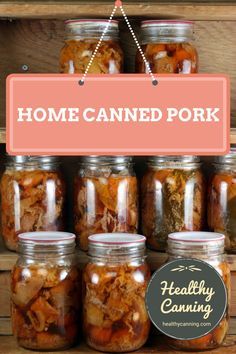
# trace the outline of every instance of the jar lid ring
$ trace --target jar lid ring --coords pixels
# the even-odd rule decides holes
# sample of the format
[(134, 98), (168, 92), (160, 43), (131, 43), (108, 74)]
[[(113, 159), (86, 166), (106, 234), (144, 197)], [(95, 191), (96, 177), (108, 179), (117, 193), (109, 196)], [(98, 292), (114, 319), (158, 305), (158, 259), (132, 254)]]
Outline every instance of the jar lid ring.
[(196, 231), (190, 232), (192, 231), (187, 231), (183, 232), (178, 232), (172, 233), (168, 235), (168, 241), (173, 242), (194, 243), (198, 244), (203, 243), (201, 244), (213, 243), (221, 241), (221, 242), (225, 240), (225, 238), (224, 234), (212, 232)]
[[(107, 19), (69, 19), (65, 21), (66, 26), (67, 25), (72, 24), (80, 24), (82, 25), (87, 23), (87, 24), (91, 23), (91, 24), (95, 23), (94, 24), (98, 23), (102, 24), (103, 23), (105, 24), (110, 21)], [(113, 26), (117, 27), (119, 23), (119, 21), (117, 20), (111, 20), (110, 23), (111, 26)]]
[(74, 243), (75, 241), (75, 235), (72, 233), (56, 231), (47, 232), (49, 231), (41, 231), (39, 232), (30, 232), (22, 233), (18, 235), (19, 241), (24, 243), (45, 244), (50, 244), (69, 243)]
[(145, 244), (146, 238), (145, 236), (137, 234), (125, 233), (101, 233), (99, 234), (95, 234), (88, 237), (89, 244), (100, 245), (109, 246), (107, 247), (117, 246), (128, 247), (135, 244)]
[(194, 24), (194, 22), (193, 21), (185, 20), (145, 20), (141, 22), (141, 28), (151, 26), (155, 26), (155, 25), (159, 26), (166, 25), (180, 25), (193, 26)]

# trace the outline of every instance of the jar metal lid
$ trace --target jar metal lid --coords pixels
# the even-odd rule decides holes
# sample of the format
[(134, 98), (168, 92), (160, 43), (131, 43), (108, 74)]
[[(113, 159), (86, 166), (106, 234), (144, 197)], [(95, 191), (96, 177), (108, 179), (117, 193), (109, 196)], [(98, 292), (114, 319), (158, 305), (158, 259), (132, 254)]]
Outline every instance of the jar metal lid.
[(188, 231), (184, 232), (180, 232), (172, 233), (168, 235), (168, 242), (182, 243), (186, 243), (189, 245), (199, 245), (197, 246), (209, 244), (222, 243), (224, 244), (225, 237), (223, 234), (212, 232), (192, 231), (194, 232)]
[(191, 231), (186, 231), (184, 232), (180, 232), (172, 233), (168, 235), (168, 248), (167, 250), (168, 254), (176, 256), (188, 258), (188, 257), (193, 258), (204, 257), (204, 259), (208, 259), (208, 257), (221, 255), (224, 254), (225, 237), (223, 234), (211, 232)]
[(158, 26), (169, 26), (169, 25), (178, 27), (181, 26), (193, 26), (194, 24), (194, 22), (193, 21), (175, 20), (146, 20), (141, 22), (141, 28), (147, 27)]
[(86, 156), (82, 157), (82, 163), (95, 164), (102, 164), (106, 165), (111, 164), (122, 164), (131, 163), (132, 161), (132, 157), (128, 156), (105, 156), (89, 155), (91, 156)]
[(140, 257), (145, 257), (145, 244), (146, 238), (142, 235), (127, 233), (103, 233), (99, 234), (92, 235), (88, 237), (88, 255), (91, 257), (99, 258), (106, 262), (110, 259), (116, 262), (120, 262), (126, 257), (133, 259)]
[(193, 28), (194, 24), (192, 21), (170, 20), (147, 20), (141, 22), (141, 40), (142, 44), (153, 43), (179, 43), (188, 42), (193, 39)]
[(236, 146), (232, 146), (230, 149), (230, 150), (229, 154), (223, 155), (224, 156), (219, 156), (214, 159), (214, 162), (219, 164), (236, 164)]
[(108, 247), (120, 246), (125, 247), (130, 247), (136, 245), (146, 246), (145, 245), (146, 237), (142, 235), (137, 234), (121, 233), (103, 233), (99, 234), (95, 234), (88, 237), (89, 243), (91, 244)]
[(58, 232), (54, 231), (50, 232), (46, 231), (41, 231), (43, 232), (31, 232), (23, 233), (18, 235), (19, 241), (20, 243), (29, 244), (51, 245), (66, 245), (75, 243), (75, 235), (71, 233), (58, 231)]
[(113, 39), (116, 40), (118, 39), (119, 31), (118, 21), (114, 20), (110, 21), (106, 19), (73, 19), (65, 21), (66, 33), (66, 40), (82, 40), (88, 38), (98, 39), (104, 31), (106, 27), (106, 32), (103, 37), (103, 40)]
[(148, 162), (155, 163), (166, 163), (164, 162), (173, 163), (178, 163), (182, 162), (187, 163), (198, 163), (200, 162), (200, 158), (197, 156), (185, 155), (179, 156), (169, 155), (167, 156), (163, 155), (160, 155), (156, 156), (152, 156), (148, 158)]
[[(110, 21), (107, 19), (69, 19), (65, 21), (65, 24), (68, 25), (72, 24), (77, 25), (77, 24), (82, 26), (88, 24), (96, 24), (103, 25), (108, 23)], [(118, 27), (119, 22), (116, 20), (111, 20), (109, 26), (116, 27)]]
[(28, 156), (30, 155), (24, 156), (20, 155), (16, 156), (7, 155), (7, 161), (11, 163), (22, 164), (32, 164), (39, 163), (43, 164), (52, 163), (59, 163), (60, 159), (59, 157), (55, 156), (49, 156), (45, 155), (39, 156)]

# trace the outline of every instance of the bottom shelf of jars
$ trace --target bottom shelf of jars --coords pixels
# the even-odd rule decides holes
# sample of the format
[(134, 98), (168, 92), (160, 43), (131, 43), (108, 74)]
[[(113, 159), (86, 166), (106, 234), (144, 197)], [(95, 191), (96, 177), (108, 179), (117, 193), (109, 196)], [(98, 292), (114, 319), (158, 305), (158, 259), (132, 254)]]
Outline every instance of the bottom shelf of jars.
[[(155, 340), (151, 340), (142, 348), (135, 352), (139, 354), (156, 354), (154, 353), (163, 354), (177, 354), (184, 353), (179, 351), (173, 350), (168, 347), (164, 344), (163, 336), (158, 336)], [(23, 348), (19, 348), (15, 340), (12, 336), (4, 336), (0, 338), (0, 354), (21, 354), (25, 353), (25, 354), (32, 352), (24, 349)], [(209, 354), (236, 354), (236, 335), (228, 335), (223, 346), (223, 347), (213, 350), (206, 351)], [(81, 343), (75, 347), (61, 352), (75, 354), (87, 354), (98, 353), (98, 352), (90, 348), (85, 344)], [(36, 354), (41, 352), (31, 351)], [(54, 353), (53, 351), (49, 353)]]
[[(10, 313), (10, 288), (11, 270), (17, 259), (17, 255), (15, 252), (11, 252), (6, 249), (2, 243), (0, 237), (0, 337), (0, 354), (14, 354), (29, 353), (29, 351), (19, 348), (11, 335), (12, 333)], [(212, 351), (208, 351), (208, 353), (221, 354), (228, 354), (232, 353), (236, 354), (236, 255), (227, 255), (227, 259), (230, 265), (231, 270), (232, 282), (231, 305), (230, 315), (231, 315), (229, 335), (225, 344), (224, 350), (220, 349)], [(163, 340), (160, 335), (156, 340), (156, 335), (154, 340), (148, 342), (146, 346), (138, 351), (137, 353), (141, 354), (163, 353), (176, 354), (179, 352), (171, 350), (163, 344)], [(147, 260), (153, 272), (154, 271), (167, 261), (167, 255), (163, 253), (147, 250)], [(81, 344), (75, 348), (65, 351), (67, 353), (95, 353), (97, 352), (89, 348), (85, 344)], [(78, 250), (79, 267), (83, 268), (88, 259), (86, 253)]]

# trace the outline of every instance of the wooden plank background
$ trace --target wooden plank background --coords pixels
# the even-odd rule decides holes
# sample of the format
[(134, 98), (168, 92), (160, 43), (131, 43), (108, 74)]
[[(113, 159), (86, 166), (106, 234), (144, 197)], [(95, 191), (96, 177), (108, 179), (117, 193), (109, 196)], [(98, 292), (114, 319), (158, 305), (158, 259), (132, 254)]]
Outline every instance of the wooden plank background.
[[(74, 4), (83, 5), (87, 3), (94, 4), (94, 3), (107, 4), (111, 3), (111, 0), (102, 0), (104, 1), (98, 0), (44, 0), (1, 0), (1, 3), (14, 5), (15, 4), (26, 4), (26, 3), (31, 5), (34, 4), (45, 4), (49, 5), (53, 4), (54, 5), (65, 4), (69, 5)], [(190, 4), (191, 2), (188, 0), (162, 0), (158, 1), (154, 0), (125, 0), (124, 4), (129, 3), (127, 4), (147, 3), (152, 5), (153, 4), (157, 3), (157, 2), (161, 4), (180, 4), (178, 5), (186, 4)], [(235, 0), (193, 0), (192, 3), (196, 4), (204, 4), (208, 5), (213, 4), (219, 4), (224, 5), (231, 4), (235, 2)]]
[[(187, 18), (191, 17), (198, 20), (207, 20), (211, 19), (220, 20), (230, 20), (235, 19), (235, 15), (236, 9), (234, 5), (234, 0), (226, 1), (220, 1), (206, 0), (200, 1), (196, 0), (192, 1), (184, 0), (176, 0), (172, 1), (164, 0), (160, 1), (154, 0), (140, 0), (125, 1), (124, 4), (127, 15), (132, 16), (140, 16), (141, 13), (151, 16), (155, 15), (167, 17)], [(104, 4), (106, 7), (107, 13), (111, 12), (114, 2), (109, 0), (83, 1), (74, 0), (70, 1), (49, 1), (45, 0), (37, 1), (16, 1), (3, 1), (0, 2), (0, 17), (23, 18), (59, 18), (79, 16), (83, 16), (87, 17), (95, 15), (98, 16), (104, 16)]]
[[(164, 339), (162, 336), (158, 335), (150, 341), (142, 348), (134, 352), (140, 354), (182, 354), (184, 351), (176, 351), (171, 349), (164, 344)], [(30, 351), (18, 347), (16, 341), (11, 337), (1, 337), (1, 354), (26, 354)], [(229, 335), (226, 340), (224, 344), (221, 348), (216, 349), (207, 351), (207, 354), (235, 354), (236, 336)], [(74, 348), (69, 349), (63, 353), (72, 354), (98, 354), (98, 352), (90, 348), (83, 343), (82, 343)], [(34, 351), (35, 354), (39, 354), (42, 352)], [(53, 353), (59, 353), (57, 352), (50, 352)]]
[[(25, 64), (28, 69), (26, 72), (33, 73), (41, 73), (58, 72), (58, 62), (61, 48), (64, 41), (64, 22), (60, 20), (4, 20), (0, 22), (0, 47), (2, 48), (0, 58), (0, 127), (5, 127), (5, 79), (8, 74), (25, 72), (23, 69)], [(195, 28), (195, 44), (199, 51), (200, 65), (200, 72), (205, 73), (224, 73), (229, 75), (231, 79), (232, 93), (231, 91), (232, 100), (231, 104), (232, 108), (232, 126), (236, 126), (236, 47), (235, 43), (236, 33), (236, 21), (197, 21)], [(121, 23), (121, 44), (125, 54), (125, 72), (134, 72), (134, 57), (136, 52), (136, 48), (128, 31), (123, 21)], [(137, 33), (139, 28), (139, 21), (133, 19), (132, 24)]]
[[(6, 133), (5, 128), (0, 128), (0, 146), (2, 143), (2, 145), (6, 143)], [(236, 144), (236, 128), (231, 128), (230, 135), (230, 140), (231, 144)]]

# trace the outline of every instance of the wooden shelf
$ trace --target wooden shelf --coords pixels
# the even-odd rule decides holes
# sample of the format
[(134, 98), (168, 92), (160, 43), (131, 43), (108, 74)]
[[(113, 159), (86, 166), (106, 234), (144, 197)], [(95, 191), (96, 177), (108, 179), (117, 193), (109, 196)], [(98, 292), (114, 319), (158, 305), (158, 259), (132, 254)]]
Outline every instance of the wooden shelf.
[[(124, 7), (128, 16), (139, 16), (143, 14), (146, 16), (170, 18), (185, 18), (195, 20), (227, 20), (231, 21), (236, 19), (236, 7), (234, 1), (192, 1), (194, 2), (178, 1), (150, 1), (124, 1)], [(113, 7), (113, 1), (73, 1), (58, 1), (31, 1), (13, 1), (1, 1), (0, 6), (0, 17), (5, 18), (41, 18), (48, 18), (93, 17), (104, 17), (106, 13), (109, 15)], [(118, 15), (120, 16), (119, 10)]]
[[(23, 73), (23, 64), (28, 67), (28, 73), (58, 73), (59, 54), (64, 42), (65, 31), (63, 19), (72, 18), (94, 18), (109, 17), (114, 2), (110, 0), (74, 0), (62, 1), (34, 0), (29, 1), (11, 0), (6, 1), (2, 0), (0, 4), (0, 47), (5, 49), (1, 52), (0, 61), (0, 127), (5, 127), (5, 119), (6, 115), (5, 108), (5, 81), (8, 74), (15, 73)], [(124, 0), (124, 7), (135, 31), (139, 36), (140, 20), (149, 18), (170, 19), (182, 18), (195, 20), (195, 42), (199, 55), (199, 73), (223, 73), (229, 76), (231, 81), (231, 100), (232, 126), (236, 126), (236, 76), (236, 68), (235, 64), (236, 50), (235, 42), (236, 32), (236, 2), (232, 0), (225, 1), (201, 0), (186, 1), (176, 0), (136, 0)], [(120, 21), (120, 33), (121, 45), (125, 54), (125, 72), (130, 73), (134, 72), (135, 54), (137, 49), (124, 21)], [(4, 135), (0, 135), (0, 142), (4, 142)], [(118, 9), (117, 16), (121, 19), (121, 14)]]
[[(163, 339), (160, 335), (156, 341), (147, 345), (134, 353), (141, 354), (183, 354), (183, 352), (172, 350), (163, 344), (162, 345)], [(31, 351), (23, 349), (18, 347), (15, 340), (12, 336), (1, 337), (0, 344), (0, 354), (8, 354), (6, 353), (14, 354), (25, 354), (29, 353), (40, 354), (40, 352), (36, 351)], [(224, 346), (218, 349), (207, 351), (207, 354), (236, 354), (236, 336), (232, 335), (229, 335), (225, 342)], [(95, 354), (100, 352), (90, 349), (86, 344), (81, 344), (76, 347), (62, 352), (64, 353), (77, 354)], [(52, 353), (59, 353), (57, 352), (49, 352)], [(197, 352), (192, 352), (193, 354)]]
[[(16, 262), (17, 258), (18, 258), (17, 253), (7, 250), (5, 246), (3, 244), (1, 240), (0, 241), (0, 271), (10, 271)], [(147, 252), (147, 256), (148, 262), (153, 270), (157, 269), (159, 267), (163, 264), (164, 264), (167, 259), (167, 255), (164, 253), (157, 252), (149, 250)], [(87, 263), (88, 259), (87, 253), (80, 250), (77, 250), (79, 264), (81, 268)], [(231, 262), (233, 266), (233, 267), (236, 271), (236, 257), (232, 256)], [(235, 262), (234, 260), (235, 257)]]
[[(6, 142), (6, 132), (4, 128), (0, 128), (0, 144), (5, 144)], [(230, 140), (231, 144), (236, 144), (236, 128), (231, 128), (230, 135)], [(1, 263), (1, 259), (0, 261)]]
[[(0, 19), (5, 21), (1, 21), (0, 43), (3, 50), (0, 57), (0, 83), (0, 143), (6, 143), (5, 120), (5, 80), (7, 75), (14, 72), (22, 73), (22, 65), (27, 64), (30, 73), (43, 72), (58, 72), (58, 56), (64, 40), (64, 28), (63, 19), (81, 17), (100, 18), (108, 17), (113, 7), (113, 0), (70, 0), (66, 1), (62, 0), (24, 0), (0, 0)], [(196, 21), (196, 42), (199, 52), (201, 72), (225, 73), (231, 77), (231, 98), (232, 116), (236, 118), (236, 69), (235, 65), (236, 7), (236, 0), (207, 0), (124, 0), (124, 9), (131, 20), (134, 31), (138, 32), (140, 18), (188, 19)], [(17, 254), (5, 249), (0, 240), (0, 334), (11, 334), (10, 305), (10, 272), (17, 259)], [(121, 21), (121, 43), (127, 59), (126, 66), (126, 72), (133, 72), (134, 55), (137, 49), (130, 37), (125, 24)], [(207, 352), (211, 354), (236, 354), (236, 317), (231, 317), (230, 333), (223, 348)], [(162, 337), (158, 337), (155, 342), (148, 344), (136, 353), (141, 354), (182, 354), (182, 352), (173, 351), (163, 345)], [(32, 352), (18, 347), (12, 336), (2, 336), (0, 342), (0, 354), (26, 354)], [(226, 255), (230, 264), (233, 278), (231, 316), (236, 316), (236, 255)], [(148, 250), (147, 260), (153, 270), (158, 269), (166, 260), (168, 256), (164, 253), (159, 253)], [(74, 354), (99, 353), (88, 348), (84, 343), (77, 347), (63, 352)], [(88, 260), (86, 253), (78, 250), (78, 257), (81, 268)], [(232, 144), (236, 144), (236, 127), (230, 132), (230, 140)], [(119, 9), (116, 16), (121, 17)], [(235, 119), (232, 126), (236, 126)]]
[(230, 135), (230, 140), (231, 144), (236, 144), (236, 128), (231, 128)]
[[(16, 262), (18, 255), (14, 252), (9, 252), (0, 241), (0, 310), (0, 335), (8, 335), (12, 334), (10, 314), (10, 294), (11, 272), (12, 268)], [(227, 259), (230, 265), (231, 269), (232, 282), (231, 303), (231, 311), (230, 309), (231, 316), (229, 334), (236, 335), (236, 265), (236, 255), (227, 255)], [(149, 250), (147, 252), (147, 260), (152, 270), (153, 271), (160, 267), (161, 265), (165, 263), (167, 259), (167, 255), (164, 253), (156, 252)], [(88, 258), (85, 252), (78, 250), (78, 259), (81, 270), (87, 262)], [(12, 351), (8, 350), (1, 352), (1, 342), (0, 340), (0, 353), (2, 354), (9, 353), (13, 354), (22, 352), (15, 351), (11, 348)], [(156, 351), (152, 349), (151, 351), (145, 348), (145, 351), (140, 351), (137, 353), (143, 353), (147, 354), (156, 353)], [(82, 346), (78, 348), (81, 349), (80, 353), (89, 353), (89, 351), (82, 351), (86, 348)], [(232, 351), (226, 352), (225, 350), (224, 354), (229, 353), (233, 353)], [(165, 351), (162, 353), (172, 353), (169, 351)], [(215, 354), (218, 353), (223, 353), (221, 352), (214, 352)], [(236, 346), (235, 348), (235, 354), (236, 352)]]
[(0, 143), (6, 143), (6, 132), (4, 128), (0, 128)]
[[(0, 271), (10, 271), (16, 262), (16, 261), (18, 257), (17, 253), (13, 252), (10, 251), (6, 249), (1, 240), (0, 241)], [(167, 259), (167, 254), (163, 252), (156, 252), (148, 249), (147, 252), (147, 261), (150, 266), (152, 270), (154, 270), (158, 269), (161, 265), (165, 263)], [(88, 257), (86, 253), (78, 249), (77, 251), (78, 255), (78, 261), (81, 268), (88, 262)], [(226, 256), (232, 272), (236, 272), (236, 255), (233, 254), (229, 254)]]

